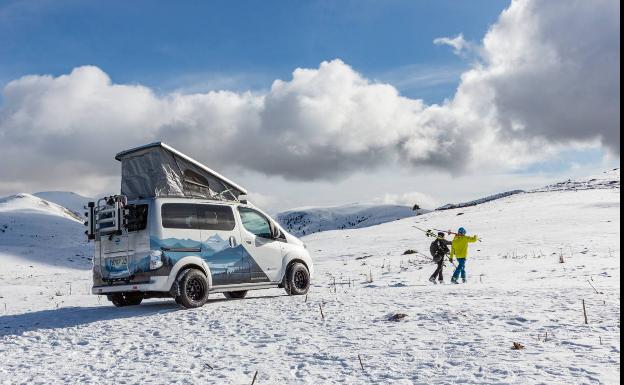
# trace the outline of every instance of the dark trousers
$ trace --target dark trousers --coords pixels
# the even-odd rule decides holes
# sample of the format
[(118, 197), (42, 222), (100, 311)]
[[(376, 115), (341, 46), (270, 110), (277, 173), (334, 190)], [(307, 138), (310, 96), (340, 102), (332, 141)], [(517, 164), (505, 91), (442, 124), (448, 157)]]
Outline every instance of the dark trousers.
[(443, 275), (444, 259), (443, 259), (439, 262), (437, 262), (437, 267), (436, 269), (430, 278), (431, 279), (435, 280), (436, 278), (436, 276), (439, 281), (443, 281)]

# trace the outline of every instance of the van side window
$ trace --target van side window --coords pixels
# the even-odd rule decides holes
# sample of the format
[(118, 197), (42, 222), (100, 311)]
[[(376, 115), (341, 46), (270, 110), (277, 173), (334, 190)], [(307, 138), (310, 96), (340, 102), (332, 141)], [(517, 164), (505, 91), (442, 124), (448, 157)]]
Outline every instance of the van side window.
[(271, 238), (271, 229), (268, 220), (261, 214), (254, 210), (248, 208), (240, 207), (238, 209), (241, 216), (242, 223), (245, 229), (255, 235), (259, 237), (267, 238)]
[(194, 229), (198, 228), (197, 212), (194, 204), (179, 204), (163, 204), (161, 209), (162, 225), (165, 228)]
[(197, 205), (197, 215), (200, 229), (209, 230), (230, 231), (235, 228), (235, 221), (232, 208), (228, 206), (214, 205)]

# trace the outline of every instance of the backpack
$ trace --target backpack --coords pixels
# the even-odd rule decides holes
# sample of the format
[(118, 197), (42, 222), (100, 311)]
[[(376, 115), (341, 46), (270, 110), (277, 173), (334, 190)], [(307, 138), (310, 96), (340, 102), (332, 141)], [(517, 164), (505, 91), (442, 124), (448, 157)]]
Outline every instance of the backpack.
[(433, 258), (434, 262), (438, 263), (443, 260), (444, 256), (448, 251), (448, 248), (444, 246), (440, 240), (436, 239), (431, 243), (430, 248), (430, 252)]

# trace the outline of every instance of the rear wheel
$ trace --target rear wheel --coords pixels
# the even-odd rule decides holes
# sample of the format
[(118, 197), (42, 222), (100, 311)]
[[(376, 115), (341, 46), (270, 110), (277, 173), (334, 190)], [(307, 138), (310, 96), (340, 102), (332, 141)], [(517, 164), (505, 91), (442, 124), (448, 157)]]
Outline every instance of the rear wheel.
[(309, 289), (310, 281), (310, 276), (309, 272), (307, 268), (304, 264), (297, 262), (293, 262), (289, 267), (286, 274), (285, 278), (284, 287), (286, 291), (289, 295), (303, 295), (307, 293)]
[(195, 269), (188, 269), (181, 273), (181, 274), (178, 278), (179, 293), (175, 299), (177, 303), (186, 308), (194, 308), (203, 306), (207, 302), (209, 291), (209, 286), (207, 278), (205, 274), (199, 270)]
[(245, 297), (247, 293), (246, 289), (245, 291), (240, 291), (224, 292), (223, 295), (228, 299), (241, 299)]
[(117, 307), (132, 306), (139, 305), (142, 301), (144, 297), (143, 293), (137, 292), (131, 292), (127, 293), (116, 293), (107, 295), (108, 300), (109, 300)]

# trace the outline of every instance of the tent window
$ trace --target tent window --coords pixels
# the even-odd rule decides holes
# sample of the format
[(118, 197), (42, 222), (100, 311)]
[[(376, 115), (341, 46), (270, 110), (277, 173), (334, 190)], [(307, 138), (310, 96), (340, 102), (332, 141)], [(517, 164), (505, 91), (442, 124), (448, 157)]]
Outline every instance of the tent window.
[(207, 188), (209, 187), (209, 184), (206, 178), (192, 170), (188, 169), (186, 169), (183, 173), (185, 182)]
[(209, 184), (206, 178), (194, 171), (190, 169), (186, 169), (183, 173), (184, 180), (183, 181), (185, 190), (192, 195), (199, 196), (209, 196), (210, 189), (209, 188)]

